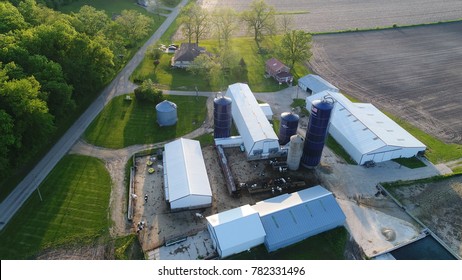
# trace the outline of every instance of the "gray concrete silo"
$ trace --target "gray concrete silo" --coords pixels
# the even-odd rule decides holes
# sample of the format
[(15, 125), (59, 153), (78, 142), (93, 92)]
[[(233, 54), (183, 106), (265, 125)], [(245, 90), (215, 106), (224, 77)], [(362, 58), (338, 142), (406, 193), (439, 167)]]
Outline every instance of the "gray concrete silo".
[(288, 153), (287, 158), (288, 169), (293, 170), (293, 171), (298, 170), (303, 152), (304, 138), (298, 135), (292, 135), (290, 138)]

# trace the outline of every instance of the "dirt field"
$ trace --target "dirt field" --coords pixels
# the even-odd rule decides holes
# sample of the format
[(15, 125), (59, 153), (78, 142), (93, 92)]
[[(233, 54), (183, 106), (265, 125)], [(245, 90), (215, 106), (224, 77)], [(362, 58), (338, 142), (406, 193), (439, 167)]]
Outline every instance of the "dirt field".
[[(229, 195), (218, 161), (218, 157), (214, 147), (207, 147), (202, 150), (213, 195), (212, 207), (201, 210), (184, 211), (171, 213), (164, 198), (162, 172), (157, 172), (148, 175), (146, 163), (149, 157), (141, 157), (136, 160), (137, 171), (135, 185), (135, 192), (137, 196), (135, 207), (134, 226), (143, 220), (148, 226), (139, 232), (140, 239), (144, 251), (149, 251), (162, 245), (167, 241), (184, 236), (189, 236), (207, 228), (205, 219), (196, 217), (196, 213), (200, 213), (205, 217), (220, 212), (247, 204), (254, 204), (273, 195), (270, 189), (266, 192), (251, 195), (245, 188), (237, 199)], [(282, 177), (286, 178), (290, 177), (292, 181), (302, 181), (309, 187), (320, 183), (313, 171), (303, 170), (299, 172), (288, 172), (283, 174), (273, 170), (268, 160), (246, 162), (245, 155), (238, 148), (224, 149), (236, 182), (247, 183), (251, 185), (255, 183), (259, 184)], [(148, 202), (144, 202), (144, 194), (148, 194)], [(153, 166), (157, 169), (160, 162), (156, 162)], [(276, 191), (275, 195), (281, 194)], [(296, 188), (289, 191), (296, 191)]]
[[(462, 3), (457, 0), (429, 0), (425, 1), (417, 0), (390, 0), (386, 1), (378, 0), (333, 0), (329, 1), (321, 0), (288, 0), (284, 1), (274, 0), (266, 0), (265, 2), (274, 7), (278, 11), (292, 16), (294, 27), (311, 32), (322, 32), (355, 29), (375, 28), (379, 26), (406, 25), (426, 23), (457, 19), (461, 17)], [(226, 1), (216, 0), (202, 0), (202, 5), (209, 9), (225, 6), (234, 8), (238, 11), (242, 11), (248, 9), (251, 0), (230, 0)]]
[(455, 252), (462, 256), (462, 178), (461, 176), (440, 182), (401, 187), (393, 191), (406, 208), (415, 216), (423, 222), (431, 230), (438, 236)]
[(314, 36), (313, 55), (310, 65), (312, 69), (338, 87), (345, 93), (365, 102), (370, 102), (381, 109), (407, 120), (422, 130), (447, 142), (462, 143), (462, 125), (461, 119), (462, 101), (461, 91), (462, 83), (462, 23), (453, 23), (430, 26), (367, 32)]

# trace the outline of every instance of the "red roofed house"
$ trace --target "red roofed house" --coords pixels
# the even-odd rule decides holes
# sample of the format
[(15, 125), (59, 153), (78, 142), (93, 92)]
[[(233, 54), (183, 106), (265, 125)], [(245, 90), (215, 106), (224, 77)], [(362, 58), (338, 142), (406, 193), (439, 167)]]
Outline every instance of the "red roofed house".
[(288, 67), (278, 60), (274, 58), (270, 58), (266, 63), (266, 72), (272, 77), (280, 83), (292, 83), (293, 79), (293, 76), (291, 75), (289, 67)]

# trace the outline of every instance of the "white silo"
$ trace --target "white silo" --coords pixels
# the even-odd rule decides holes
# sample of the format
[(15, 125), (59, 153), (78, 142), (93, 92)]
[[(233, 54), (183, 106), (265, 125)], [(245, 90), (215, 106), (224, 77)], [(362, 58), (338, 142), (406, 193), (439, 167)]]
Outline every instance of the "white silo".
[(294, 135), (290, 137), (289, 149), (288, 151), (287, 160), (288, 168), (291, 170), (298, 170), (303, 152), (304, 138), (299, 135)]

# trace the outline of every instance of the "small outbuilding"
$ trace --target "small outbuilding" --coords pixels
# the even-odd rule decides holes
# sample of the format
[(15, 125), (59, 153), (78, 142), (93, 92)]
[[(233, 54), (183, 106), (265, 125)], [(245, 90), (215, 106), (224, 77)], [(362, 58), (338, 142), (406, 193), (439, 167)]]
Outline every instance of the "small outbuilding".
[(260, 103), (259, 105), (266, 117), (270, 122), (273, 118), (273, 112), (270, 105), (267, 103)]
[(323, 98), (328, 95), (335, 100), (334, 107), (330, 121), (329, 132), (334, 139), (339, 143), (357, 164), (362, 165), (370, 161), (377, 162), (381, 162), (399, 158), (410, 158), (418, 155), (422, 153), (426, 150), (426, 146), (373, 105), (369, 103), (353, 103), (340, 93), (327, 91), (324, 91), (306, 98), (307, 111), (310, 111), (312, 101)]
[(210, 183), (208, 177), (204, 160), (199, 141), (181, 138), (172, 142), (166, 144), (164, 148), (163, 164), (165, 196), (166, 200), (169, 204), (171, 210), (178, 210), (202, 208), (211, 206), (212, 200), (212, 193)]
[(346, 217), (337, 202), (332, 193), (319, 185), (301, 191), (290, 194), (285, 194), (256, 203), (252, 208), (258, 212), (262, 223), (266, 233), (265, 242), (264, 244), (269, 252), (282, 248), (301, 241), (307, 238), (318, 234), (344, 225)]
[(240, 83), (229, 85), (226, 96), (232, 99), (233, 104), (232, 108), (232, 118), (239, 132), (242, 137), (246, 153), (248, 159), (257, 159), (268, 158), (273, 156), (277, 156), (280, 150), (278, 138), (275, 132), (247, 84)]
[(253, 208), (248, 205), (239, 207), (213, 215), (207, 217), (207, 226), (212, 238), (213, 244), (221, 259), (247, 250), (264, 243), (265, 235), (266, 235), (258, 214)]
[(311, 94), (316, 94), (323, 91), (339, 92), (339, 89), (318, 75), (310, 74), (303, 77), (298, 80), (298, 85), (302, 90), (307, 92)]
[(275, 58), (272, 58), (267, 61), (266, 62), (265, 67), (266, 73), (280, 83), (292, 83), (293, 79), (293, 75), (290, 72), (290, 68)]

